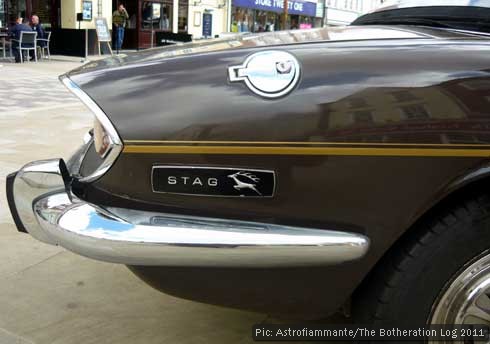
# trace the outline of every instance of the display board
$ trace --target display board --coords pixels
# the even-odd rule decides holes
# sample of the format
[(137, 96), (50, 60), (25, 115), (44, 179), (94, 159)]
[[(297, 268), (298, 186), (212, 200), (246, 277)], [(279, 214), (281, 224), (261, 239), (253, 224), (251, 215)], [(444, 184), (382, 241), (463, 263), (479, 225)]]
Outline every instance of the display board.
[(203, 14), (202, 27), (202, 35), (205, 37), (212, 37), (212, 14), (210, 13), (205, 13)]
[(99, 42), (111, 42), (111, 35), (108, 26), (106, 18), (104, 18), (98, 17), (100, 18), (95, 18), (95, 23), (97, 35)]
[(82, 10), (83, 16), (83, 20), (86, 21), (91, 21), (92, 19), (92, 11), (93, 13), (92, 1), (88, 0), (84, 0), (82, 4), (82, 6), (83, 12)]

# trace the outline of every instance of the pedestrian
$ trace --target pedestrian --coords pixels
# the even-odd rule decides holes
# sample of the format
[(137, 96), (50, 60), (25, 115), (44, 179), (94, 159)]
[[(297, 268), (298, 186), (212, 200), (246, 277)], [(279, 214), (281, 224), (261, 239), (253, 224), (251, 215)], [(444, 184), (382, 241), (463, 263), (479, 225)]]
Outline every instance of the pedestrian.
[[(17, 23), (9, 30), (9, 32), (10, 36), (14, 39), (16, 40), (20, 40), (21, 32), (33, 32), (32, 28), (28, 25), (29, 23), (30, 22), (26, 19), (21, 18), (23, 17), (17, 17), (15, 22)], [(14, 44), (12, 41), (12, 48), (14, 55), (16, 64), (21, 62), (20, 55), (21, 52), (18, 48), (18, 44)], [(25, 43), (24, 42), (23, 47), (27, 47), (29, 45)]]
[(119, 4), (119, 5), (117, 10), (113, 12), (113, 23), (116, 35), (115, 47), (118, 55), (120, 50), (121, 50), (124, 38), (124, 30), (126, 26), (129, 19), (129, 16), (123, 4)]

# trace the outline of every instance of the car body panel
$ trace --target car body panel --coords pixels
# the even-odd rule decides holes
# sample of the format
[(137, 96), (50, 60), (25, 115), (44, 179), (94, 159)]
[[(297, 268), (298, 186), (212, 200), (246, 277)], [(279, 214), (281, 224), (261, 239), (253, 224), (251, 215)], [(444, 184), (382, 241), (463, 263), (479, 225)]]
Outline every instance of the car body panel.
[[(83, 198), (102, 205), (156, 210), (171, 213), (242, 220), (253, 219), (262, 222), (339, 230), (363, 234), (371, 239), (370, 251), (362, 260), (332, 266), (271, 269), (208, 267), (173, 268), (132, 266), (132, 270), (151, 285), (168, 293), (201, 301), (271, 313), (283, 313), (293, 310), (297, 316), (328, 314), (339, 308), (389, 247), (431, 207), (457, 188), (485, 175), (490, 149), (488, 98), (490, 87), (490, 45), (488, 40), (477, 35), (425, 28), (352, 27), (338, 30), (318, 29), (316, 34), (303, 34), (303, 43), (282, 44), (299, 33), (287, 33), (273, 45), (260, 46), (272, 36), (259, 35), (251, 40), (219, 43), (218, 48), (191, 47), (148, 52), (139, 60), (131, 56), (74, 72), (69, 76), (101, 106), (116, 127), (124, 142), (124, 150), (108, 173), (90, 185), (74, 185), (74, 191)], [(237, 199), (153, 193), (150, 175), (154, 165), (217, 167), (274, 170), (277, 176), (276, 195), (270, 199)], [(228, 82), (227, 67), (241, 64), (254, 51), (283, 50), (295, 55), (301, 65), (301, 79), (296, 89), (276, 101), (254, 95), (244, 84)], [(378, 39), (363, 39), (373, 36), (373, 28), (385, 34)]]
[[(488, 103), (490, 98), (490, 40), (478, 34), (411, 26), (360, 26), (356, 27), (261, 34), (147, 51), (139, 54), (119, 56), (88, 64), (68, 74), (69, 78), (98, 105), (113, 124), (125, 147), (109, 170), (95, 181), (84, 182), (83, 177), (100, 164), (92, 148), (79, 150), (86, 153), (78, 171), (71, 170), (70, 190), (78, 199), (105, 209), (116, 208), (300, 227), (353, 233), (368, 238), (371, 244), (368, 253), (358, 260), (320, 266), (270, 268), (201, 266), (197, 260), (188, 266), (130, 266), (131, 270), (154, 287), (175, 295), (205, 302), (276, 314), (316, 317), (334, 312), (345, 302), (389, 248), (436, 204), (460, 188), (489, 175), (490, 140)], [(276, 178), (274, 198), (213, 197), (159, 193), (153, 191), (151, 177), (154, 166), (206, 167), (274, 171)], [(228, 68), (241, 64), (254, 53), (267, 50), (287, 51), (298, 60), (302, 75), (297, 86), (288, 94), (276, 99), (266, 99), (255, 94), (243, 83), (228, 80)]]
[[(329, 218), (321, 207), (313, 206), (324, 194), (316, 195), (315, 190), (329, 190), (328, 195), (341, 195), (343, 176), (351, 176), (344, 181), (350, 184), (359, 179), (359, 191), (363, 190), (362, 167), (375, 171), (370, 177), (380, 182), (368, 186), (356, 196), (365, 203), (374, 188), (389, 182), (389, 176), (394, 174), (407, 182), (425, 166), (430, 166), (435, 175), (422, 188), (426, 199), (451, 183), (453, 179), (484, 163), (490, 143), (485, 95), (487, 91), (490, 47), (487, 40), (454, 33), (458, 39), (437, 38), (373, 40), (350, 42), (317, 42), (309, 44), (281, 45), (273, 48), (287, 50), (297, 57), (302, 67), (302, 81), (291, 94), (278, 100), (269, 100), (256, 96), (243, 84), (228, 83), (226, 67), (240, 63), (254, 51), (271, 48), (234, 49), (211, 53), (185, 55), (147, 64), (127, 65), (78, 74), (71, 76), (104, 110), (115, 125), (124, 142), (124, 151), (110, 171), (93, 185), (121, 197), (181, 210), (217, 209), (229, 216), (239, 216), (244, 210), (252, 215), (277, 221), (284, 218), (349, 224), (348, 216)], [(157, 164), (237, 167), (276, 170), (278, 175), (277, 196), (272, 200), (212, 199), (152, 193), (149, 170)], [(401, 203), (407, 218), (401, 223), (390, 224), (404, 229), (421, 209), (406, 210), (408, 205)], [(301, 202), (282, 200), (293, 192)], [(339, 205), (337, 198), (333, 201), (348, 213), (352, 210), (348, 204)], [(365, 228), (367, 223), (363, 218), (355, 228)], [(386, 166), (386, 172), (378, 171), (377, 166)], [(131, 178), (132, 183), (119, 183), (126, 178)]]

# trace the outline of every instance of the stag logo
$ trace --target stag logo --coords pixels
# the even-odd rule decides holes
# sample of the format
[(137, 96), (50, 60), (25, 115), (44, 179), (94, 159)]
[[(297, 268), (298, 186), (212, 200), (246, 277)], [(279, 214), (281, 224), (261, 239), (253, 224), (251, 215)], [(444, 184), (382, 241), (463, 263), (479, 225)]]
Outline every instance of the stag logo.
[(262, 193), (261, 193), (257, 190), (256, 185), (260, 182), (260, 178), (257, 177), (251, 173), (241, 171), (238, 172), (227, 176), (232, 179), (233, 179), (236, 184), (232, 187), (239, 191), (243, 189), (248, 189), (252, 190), (258, 194), (258, 195), (262, 196)]
[(160, 165), (152, 167), (151, 183), (153, 191), (157, 193), (162, 193), (188, 195), (194, 195), (219, 197), (266, 198), (274, 197), (276, 182), (275, 172), (273, 170), (251, 169), (210, 166), (191, 166)]

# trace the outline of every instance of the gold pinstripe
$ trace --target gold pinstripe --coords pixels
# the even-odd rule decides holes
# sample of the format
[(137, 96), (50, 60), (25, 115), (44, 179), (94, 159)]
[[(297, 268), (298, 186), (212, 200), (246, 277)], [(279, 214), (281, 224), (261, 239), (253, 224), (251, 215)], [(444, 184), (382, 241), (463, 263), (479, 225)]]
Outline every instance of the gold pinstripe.
[(291, 141), (290, 142), (284, 141), (214, 141), (194, 141), (184, 140), (180, 141), (176, 140), (125, 140), (124, 142), (128, 144), (141, 144), (145, 145), (162, 144), (221, 144), (237, 145), (242, 144), (251, 145), (315, 145), (348, 146), (401, 146), (440, 147), (486, 147), (490, 148), (490, 144), (439, 144), (417, 143), (370, 143), (362, 142), (358, 143), (356, 142), (352, 143), (348, 142), (311, 142), (307, 141), (303, 142)]
[[(152, 144), (131, 145), (129, 144), (124, 146), (123, 153), (140, 154), (218, 154), (241, 155), (325, 155), (348, 156), (400, 156), (455, 157), (490, 157), (490, 147), (486, 149), (469, 148), (453, 148), (456, 147), (465, 147), (470, 145), (441, 145), (442, 148), (413, 148), (409, 147), (405, 148), (384, 147), (350, 147), (346, 146), (334, 147), (286, 147), (262, 146), (223, 146), (201, 145), (158, 145)], [(268, 144), (281, 144), (276, 142), (268, 142)], [(482, 145), (472, 145), (472, 147), (482, 147)], [(389, 144), (392, 146), (400, 146), (397, 144)], [(136, 141), (126, 141), (126, 143), (134, 142)], [(218, 142), (228, 144), (231, 142)], [(249, 142), (252, 144), (257, 144), (257, 142)], [(203, 143), (202, 141), (192, 143)], [(147, 141), (137, 141), (140, 142), (149, 142)], [(312, 144), (310, 143), (300, 143), (303, 144)], [(432, 147), (439, 145), (430, 145)], [(175, 141), (180, 143), (183, 141)]]

